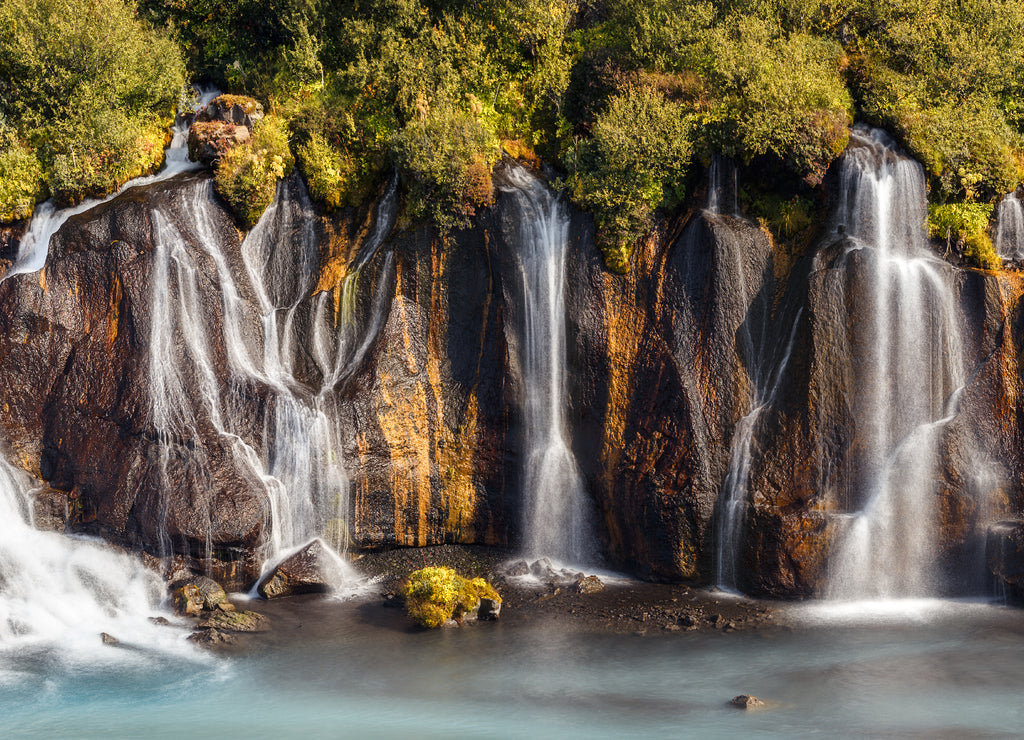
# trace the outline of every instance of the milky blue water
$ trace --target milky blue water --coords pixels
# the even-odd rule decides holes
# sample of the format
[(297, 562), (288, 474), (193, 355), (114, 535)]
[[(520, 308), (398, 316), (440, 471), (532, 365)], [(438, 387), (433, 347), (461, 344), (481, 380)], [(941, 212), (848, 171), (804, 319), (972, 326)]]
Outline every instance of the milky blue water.
[[(350, 737), (452, 738), (791, 737), (1018, 737), (1024, 727), (1024, 612), (959, 604), (916, 614), (871, 615), (861, 620), (794, 609), (793, 628), (729, 634), (676, 633), (614, 636), (573, 633), (551, 623), (482, 625), (428, 633), (407, 630), (399, 612), (371, 605), (308, 602), (299, 612), (276, 617), (281, 630), (247, 654), (230, 657), (148, 656), (115, 648), (104, 648), (125, 659), (94, 666), (62, 662), (52, 653), (6, 658), (0, 673), (0, 736), (21, 738)], [(768, 709), (748, 713), (727, 707), (729, 698), (750, 692), (772, 703)]]

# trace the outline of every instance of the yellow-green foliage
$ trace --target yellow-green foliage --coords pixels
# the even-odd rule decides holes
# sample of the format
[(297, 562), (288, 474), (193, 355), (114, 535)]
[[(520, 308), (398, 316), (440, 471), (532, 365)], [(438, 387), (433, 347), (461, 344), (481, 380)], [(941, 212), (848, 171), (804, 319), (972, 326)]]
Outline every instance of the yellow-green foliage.
[(81, 142), (69, 144), (69, 152), (55, 155), (52, 161), (49, 182), (51, 193), (60, 204), (75, 203), (89, 196), (100, 196), (115, 190), (130, 179), (155, 171), (163, 161), (164, 154), (165, 128), (158, 123), (124, 120), (112, 115), (108, 121), (101, 115), (92, 121), (93, 135)]
[(129, 178), (158, 167), (163, 157), (164, 134), (184, 82), (184, 68), (178, 48), (168, 39), (137, 20), (134, 0), (4, 0), (0, 5), (0, 116), (41, 164), (54, 195), (64, 203), (112, 191)]
[(954, 242), (970, 265), (994, 271), (1001, 267), (1001, 260), (995, 252), (992, 241), (987, 232), (987, 228), (992, 209), (992, 204), (963, 202), (941, 205), (929, 205), (928, 214), (928, 225), (929, 235), (933, 238), (946, 239)]
[(357, 174), (357, 169), (352, 157), (332, 146), (320, 132), (314, 131), (309, 137), (306, 143), (297, 148), (297, 158), (300, 168), (306, 179), (310, 193), (313, 198), (322, 202), (330, 209), (338, 208), (350, 200)]
[(41, 165), (31, 151), (15, 142), (8, 146), (0, 149), (0, 222), (10, 221), (28, 218), (37, 202), (42, 199), (45, 190)]
[(453, 569), (444, 567), (427, 567), (412, 573), (402, 589), (408, 613), (419, 624), (428, 628), (437, 628), (450, 619), (458, 619), (478, 606), (481, 598), (489, 598), (500, 602), (501, 598), (495, 589), (482, 578), (466, 579), (456, 574)]
[(660, 205), (673, 206), (683, 198), (691, 154), (691, 120), (682, 104), (665, 99), (659, 91), (651, 87), (637, 85), (614, 96), (594, 124), (591, 139), (582, 142), (566, 155), (571, 169), (567, 184), (575, 200), (596, 214), (599, 241), (608, 269), (621, 273), (628, 271), (630, 254), (638, 237), (649, 228), (654, 210)]
[(284, 120), (274, 115), (268, 115), (255, 123), (252, 138), (246, 143), (228, 151), (218, 163), (215, 181), (217, 191), (228, 203), (241, 222), (247, 226), (253, 226), (273, 200), (278, 181), (290, 174), (294, 163), (288, 141), (288, 131)]
[(498, 139), (479, 120), (480, 109), (471, 98), (468, 102), (469, 111), (445, 101), (435, 102), (420, 98), (418, 115), (397, 134), (392, 142), (393, 156), (404, 173), (409, 191), (407, 207), (411, 218), (430, 216), (442, 231), (465, 226), (478, 208), (493, 202), (491, 170), (499, 155)]

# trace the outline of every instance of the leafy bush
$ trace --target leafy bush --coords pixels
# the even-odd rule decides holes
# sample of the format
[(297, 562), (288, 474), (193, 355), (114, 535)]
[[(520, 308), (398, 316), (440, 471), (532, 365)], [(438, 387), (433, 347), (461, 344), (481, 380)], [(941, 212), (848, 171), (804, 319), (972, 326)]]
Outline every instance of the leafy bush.
[(220, 160), (215, 177), (216, 190), (225, 199), (241, 222), (247, 226), (253, 226), (273, 200), (278, 181), (291, 173), (295, 161), (289, 147), (287, 127), (283, 119), (274, 115), (268, 115), (255, 123), (252, 137), (249, 142), (229, 150)]
[(995, 251), (992, 241), (987, 232), (987, 228), (992, 209), (992, 204), (963, 202), (941, 205), (929, 205), (928, 214), (928, 234), (933, 238), (945, 239), (949, 242), (954, 243), (969, 264), (983, 269), (994, 270), (999, 269), (1002, 263)]
[(436, 104), (421, 99), (420, 115), (408, 123), (395, 137), (392, 143), (393, 156), (405, 178), (409, 193), (407, 208), (410, 218), (429, 216), (442, 231), (465, 226), (478, 208), (494, 202), (491, 170), (499, 155), (498, 141), (476, 117), (447, 102)]
[(582, 141), (565, 156), (571, 172), (567, 183), (574, 200), (594, 212), (598, 227), (598, 238), (608, 269), (622, 273), (628, 270), (630, 256), (636, 240), (649, 229), (654, 210), (661, 205), (673, 206), (683, 199), (692, 149), (691, 140), (693, 120), (682, 105), (665, 99), (651, 87), (632, 87), (613, 97), (593, 126), (592, 138)]
[(401, 589), (409, 615), (422, 627), (437, 628), (450, 619), (458, 619), (478, 606), (481, 598), (493, 599), (500, 602), (501, 598), (495, 589), (482, 578), (468, 579), (458, 576), (453, 569), (444, 567), (427, 567), (412, 573)]
[(159, 124), (128, 120), (115, 113), (97, 115), (92, 121), (82, 123), (77, 130), (92, 132), (59, 139), (62, 145), (52, 161), (49, 182), (52, 195), (62, 205), (72, 204), (91, 196), (101, 196), (115, 190), (132, 178), (154, 171), (162, 164), (164, 156), (165, 129)]
[(0, 148), (0, 222), (11, 221), (28, 218), (31, 214), (36, 203), (42, 199), (45, 190), (41, 165), (31, 151), (16, 143)]
[(351, 157), (329, 144), (322, 134), (314, 132), (309, 137), (306, 143), (298, 147), (296, 154), (300, 168), (305, 176), (311, 197), (324, 203), (331, 209), (339, 207), (348, 201), (356, 174), (356, 166)]
[(0, 5), (0, 114), (39, 161), (55, 195), (63, 202), (74, 202), (86, 196), (109, 193), (129, 178), (158, 167), (163, 157), (164, 133), (185, 80), (181, 56), (173, 42), (137, 21), (134, 0), (5, 0)]

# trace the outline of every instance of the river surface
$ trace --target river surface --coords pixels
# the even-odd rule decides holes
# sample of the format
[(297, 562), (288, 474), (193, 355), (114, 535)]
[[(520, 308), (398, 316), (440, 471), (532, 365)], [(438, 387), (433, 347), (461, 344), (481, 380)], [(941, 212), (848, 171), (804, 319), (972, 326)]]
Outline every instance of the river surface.
[[(563, 630), (555, 620), (474, 625), (458, 630), (419, 632), (408, 628), (401, 612), (363, 601), (309, 600), (289, 605), (259, 603), (278, 627), (245, 655), (211, 656), (189, 650), (155, 655), (118, 647), (99, 647), (97, 660), (68, 661), (51, 652), (2, 657), (0, 664), (0, 735), (10, 738), (176, 738), (195, 736), (263, 738), (304, 737), (489, 738), (758, 737), (1018, 737), (1024, 722), (1024, 622), (1020, 611), (971, 603), (913, 602), (885, 608), (800, 606), (782, 608), (788, 626), (743, 633), (673, 633), (637, 635), (597, 635)], [(770, 702), (768, 709), (747, 712), (727, 707), (729, 698), (747, 692)]]

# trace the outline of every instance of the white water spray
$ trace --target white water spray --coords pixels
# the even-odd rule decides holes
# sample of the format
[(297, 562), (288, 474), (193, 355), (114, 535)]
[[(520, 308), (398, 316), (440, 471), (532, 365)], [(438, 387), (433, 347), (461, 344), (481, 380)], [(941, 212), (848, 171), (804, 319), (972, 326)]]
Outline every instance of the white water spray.
[(525, 452), (523, 474), (524, 506), (524, 552), (531, 557), (548, 556), (573, 564), (591, 563), (595, 557), (593, 523), (585, 490), (569, 445), (566, 418), (566, 322), (564, 300), (564, 266), (570, 220), (566, 208), (559, 198), (524, 168), (515, 166), (508, 168), (506, 188), (515, 212), (519, 238), (516, 253), (521, 281), (522, 321), (518, 351), (524, 392)]
[[(0, 661), (7, 667), (38, 650), (52, 651), (58, 661), (91, 665), (108, 661), (120, 663), (161, 654), (190, 655), (183, 631), (152, 623), (149, 618), (159, 614), (164, 591), (161, 579), (131, 557), (99, 542), (35, 529), (32, 524), (31, 499), (27, 476), (0, 459)], [(100, 636), (105, 632), (120, 640), (120, 646), (104, 645)]]
[(960, 313), (952, 283), (952, 269), (929, 251), (924, 240), (925, 186), (922, 166), (898, 152), (890, 137), (879, 131), (857, 126), (841, 165), (837, 232), (852, 240), (847, 263), (856, 251), (869, 289), (855, 293), (862, 303), (851, 308), (851, 318), (865, 334), (851, 392), (858, 456), (861, 508), (849, 516), (837, 550), (833, 555), (829, 597), (846, 599), (916, 597), (936, 592), (936, 487), (939, 439), (944, 428), (956, 416), (958, 395), (966, 380)]
[(995, 239), (995, 247), (999, 256), (1006, 260), (1024, 260), (1024, 203), (1021, 199), (1019, 190), (1006, 195), (1000, 202), (998, 206)]

